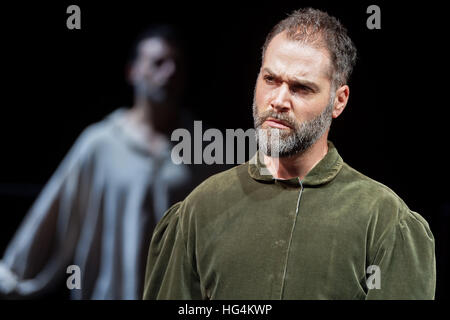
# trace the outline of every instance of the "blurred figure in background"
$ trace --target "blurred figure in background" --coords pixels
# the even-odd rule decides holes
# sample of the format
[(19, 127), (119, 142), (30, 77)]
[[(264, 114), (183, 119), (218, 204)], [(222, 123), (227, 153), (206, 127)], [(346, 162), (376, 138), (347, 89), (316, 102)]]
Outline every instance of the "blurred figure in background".
[(142, 295), (145, 262), (153, 228), (171, 204), (184, 198), (203, 177), (192, 172), (193, 168), (185, 165), (175, 165), (171, 159), (170, 133), (177, 127), (187, 127), (180, 122), (180, 118), (189, 119), (179, 107), (181, 89), (183, 85), (183, 75), (179, 68), (181, 56), (174, 30), (170, 26), (160, 25), (150, 29), (138, 38), (129, 66), (128, 79), (134, 90), (134, 106), (130, 109), (120, 108), (101, 121), (85, 129), (33, 205), (6, 250), (3, 258), (0, 262), (0, 295), (9, 298), (29, 298), (38, 297), (66, 279), (70, 275), (65, 271), (70, 264), (78, 265), (81, 272), (81, 288), (70, 292), (71, 299), (139, 299)]

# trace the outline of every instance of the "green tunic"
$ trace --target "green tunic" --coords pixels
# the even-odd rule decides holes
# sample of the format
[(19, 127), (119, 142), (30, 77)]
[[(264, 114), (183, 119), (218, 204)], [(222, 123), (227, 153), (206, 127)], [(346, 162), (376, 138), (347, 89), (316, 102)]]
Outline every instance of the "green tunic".
[[(172, 206), (155, 229), (149, 251), (145, 281), (144, 299), (434, 299), (436, 277), (434, 239), (427, 223), (419, 214), (413, 211), (389, 188), (365, 176), (344, 163), (333, 144), (328, 142), (329, 152), (303, 179), (278, 180), (260, 173), (261, 164), (245, 163), (211, 177), (198, 186), (185, 200)], [(379, 271), (367, 268), (371, 265), (377, 266)]]

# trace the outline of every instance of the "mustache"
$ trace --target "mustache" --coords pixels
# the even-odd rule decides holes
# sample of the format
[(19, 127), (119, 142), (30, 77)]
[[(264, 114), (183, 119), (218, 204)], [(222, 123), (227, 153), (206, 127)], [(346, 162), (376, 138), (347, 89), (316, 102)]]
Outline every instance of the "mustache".
[(292, 128), (297, 128), (298, 126), (296, 120), (292, 118), (292, 117), (285, 113), (280, 113), (270, 110), (269, 110), (257, 115), (255, 123), (256, 128), (260, 127), (268, 118), (272, 118), (283, 122), (287, 125)]

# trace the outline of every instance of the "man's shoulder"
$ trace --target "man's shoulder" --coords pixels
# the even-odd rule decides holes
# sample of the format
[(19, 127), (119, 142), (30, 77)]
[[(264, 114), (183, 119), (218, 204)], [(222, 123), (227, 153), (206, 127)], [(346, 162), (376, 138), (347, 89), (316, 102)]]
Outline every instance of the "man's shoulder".
[(86, 127), (81, 133), (77, 139), (75, 143), (75, 148), (80, 152), (84, 153), (88, 152), (92, 152), (95, 148), (104, 143), (112, 139), (112, 130), (114, 123), (118, 116), (120, 116), (122, 109), (118, 109), (101, 120), (91, 124)]
[(187, 202), (208, 201), (220, 201), (220, 199), (225, 199), (230, 196), (237, 196), (242, 190), (242, 184), (249, 181), (248, 168), (248, 163), (244, 163), (215, 174), (207, 178), (192, 191), (186, 199)]
[(337, 179), (341, 189), (350, 197), (358, 200), (358, 202), (376, 211), (385, 212), (392, 212), (396, 211), (400, 215), (409, 210), (408, 206), (399, 195), (386, 185), (376, 180), (365, 175), (344, 162), (342, 169)]
[(352, 208), (358, 208), (351, 213), (367, 219), (367, 229), (370, 233), (368, 239), (375, 251), (370, 254), (374, 255), (382, 241), (394, 236), (397, 231), (407, 234), (418, 239), (429, 240), (434, 240), (428, 223), (425, 218), (418, 213), (410, 209), (400, 196), (387, 186), (363, 174), (355, 169), (344, 163), (339, 178), (339, 184), (338, 188), (342, 188), (346, 191), (344, 197), (353, 203)]

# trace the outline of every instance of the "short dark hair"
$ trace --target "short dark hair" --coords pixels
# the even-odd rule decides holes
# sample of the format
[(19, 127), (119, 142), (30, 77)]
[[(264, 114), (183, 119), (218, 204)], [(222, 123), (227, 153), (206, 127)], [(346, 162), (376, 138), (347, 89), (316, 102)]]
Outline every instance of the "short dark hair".
[(264, 59), (265, 52), (271, 40), (277, 35), (286, 30), (288, 39), (303, 42), (316, 47), (324, 47), (328, 50), (332, 64), (333, 70), (330, 70), (330, 77), (334, 88), (347, 83), (356, 62), (357, 52), (356, 47), (348, 35), (345, 27), (335, 18), (324, 12), (317, 9), (309, 8), (305, 8), (294, 11), (286, 18), (274, 26), (267, 36), (262, 49), (262, 58)]
[(182, 49), (182, 39), (177, 28), (172, 25), (168, 24), (154, 24), (149, 26), (138, 35), (134, 41), (129, 54), (128, 61), (129, 63), (133, 63), (137, 57), (139, 52), (139, 45), (145, 40), (152, 38), (160, 38), (166, 41), (172, 46), (180, 50)]

